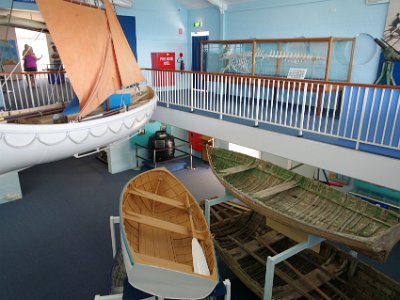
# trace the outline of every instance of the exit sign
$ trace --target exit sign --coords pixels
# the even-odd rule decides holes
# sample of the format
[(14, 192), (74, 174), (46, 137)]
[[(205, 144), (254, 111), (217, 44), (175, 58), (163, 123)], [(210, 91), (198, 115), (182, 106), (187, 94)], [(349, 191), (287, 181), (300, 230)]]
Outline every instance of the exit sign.
[(193, 23), (193, 27), (198, 28), (198, 27), (202, 27), (202, 22), (201, 21), (197, 21)]

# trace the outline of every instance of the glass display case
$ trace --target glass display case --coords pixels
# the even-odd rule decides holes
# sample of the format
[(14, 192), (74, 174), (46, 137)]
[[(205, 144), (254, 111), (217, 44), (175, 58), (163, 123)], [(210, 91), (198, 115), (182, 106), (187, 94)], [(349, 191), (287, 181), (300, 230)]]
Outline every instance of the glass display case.
[(332, 81), (349, 81), (350, 79), (355, 42), (355, 38), (343, 38), (328, 37), (324, 38), (269, 39), (237, 40), (213, 41), (201, 41), (201, 61), (202, 71), (209, 72), (278, 77), (285, 77)]

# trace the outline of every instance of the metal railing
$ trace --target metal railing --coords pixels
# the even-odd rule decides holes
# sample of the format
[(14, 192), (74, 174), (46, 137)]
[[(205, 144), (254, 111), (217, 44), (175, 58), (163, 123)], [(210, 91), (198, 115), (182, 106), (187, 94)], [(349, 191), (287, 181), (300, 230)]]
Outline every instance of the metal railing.
[[(383, 154), (399, 158), (400, 142), (400, 87), (383, 86), (265, 77), (210, 73), (143, 69), (145, 76), (156, 92), (160, 103), (173, 108), (212, 114), (219, 118), (261, 127), (282, 128), (298, 135), (357, 149), (378, 152), (382, 149), (389, 152)], [(69, 101), (75, 96), (65, 71), (38, 72), (0, 73), (0, 82), (3, 92), (0, 101), (0, 110), (10, 111)], [(36, 88), (28, 77), (34, 76)]]
[(70, 101), (73, 97), (74, 93), (65, 71), (45, 71), (41, 72), (26, 72), (4, 73), (0, 73), (0, 82), (2, 89), (2, 98), (0, 98), (0, 110), (8, 111), (26, 109), (41, 106)]
[[(193, 152), (192, 143), (174, 136), (174, 140), (178, 140), (179, 144), (169, 148), (161, 148), (155, 149), (157, 148), (152, 149), (146, 146), (136, 143), (135, 142), (135, 147), (136, 167), (139, 168), (139, 160), (149, 163), (152, 167), (156, 168), (158, 164), (170, 162), (183, 159), (188, 157), (190, 165), (189, 168), (193, 170)], [(160, 158), (163, 154), (169, 152), (167, 151), (172, 151), (176, 152), (172, 157), (164, 159), (158, 160), (157, 159), (160, 155)], [(145, 150), (143, 154), (141, 150)]]
[(168, 107), (193, 111), (213, 113), (220, 119), (228, 119), (258, 126), (272, 125), (291, 130), (297, 134), (345, 146), (349, 141), (355, 149), (374, 147), (391, 151), (400, 151), (400, 87), (383, 86), (317, 81), (210, 73), (172, 71), (145, 69), (144, 74), (148, 81), (155, 89), (160, 103), (164, 103)]

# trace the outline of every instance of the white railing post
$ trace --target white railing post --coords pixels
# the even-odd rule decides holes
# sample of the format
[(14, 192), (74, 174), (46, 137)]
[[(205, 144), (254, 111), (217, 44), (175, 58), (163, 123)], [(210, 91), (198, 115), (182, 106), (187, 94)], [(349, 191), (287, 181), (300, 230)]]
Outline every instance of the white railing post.
[(193, 112), (194, 110), (194, 75), (192, 72), (190, 75), (191, 89), (190, 87), (191, 92), (190, 103), (190, 111)]
[(165, 75), (163, 71), (164, 77), (164, 83), (163, 81), (164, 88), (164, 92), (166, 95), (167, 105), (168, 109), (170, 106), (170, 102), (169, 85), (169, 81), (170, 75), (169, 70), (168, 72), (167, 70)]
[[(366, 88), (364, 94), (362, 106), (362, 109), (360, 118), (360, 123), (357, 136), (356, 145), (356, 150), (359, 150), (360, 141), (362, 130), (363, 125), (364, 121), (365, 109), (368, 96), (369, 90), (369, 88)], [(355, 116), (353, 117), (356, 117), (357, 113), (355, 111)]]
[(261, 81), (260, 77), (257, 81), (257, 96), (256, 103), (255, 120), (255, 127), (258, 127), (259, 119), (259, 113), (260, 91), (260, 87)]
[[(304, 85), (303, 91), (302, 104), (302, 108), (300, 118), (300, 128), (298, 136), (302, 136), (303, 134), (304, 123), (305, 115), (305, 109), (306, 105), (307, 91), (308, 85), (307, 81)], [(311, 92), (312, 94), (312, 91)]]
[[(220, 109), (219, 119), (221, 119), (222, 121), (223, 115), (223, 110), (224, 94), (225, 94), (224, 91), (225, 81), (226, 77), (224, 76), (221, 77), (220, 94), (220, 104), (219, 111)], [(226, 98), (226, 95), (225, 96)]]

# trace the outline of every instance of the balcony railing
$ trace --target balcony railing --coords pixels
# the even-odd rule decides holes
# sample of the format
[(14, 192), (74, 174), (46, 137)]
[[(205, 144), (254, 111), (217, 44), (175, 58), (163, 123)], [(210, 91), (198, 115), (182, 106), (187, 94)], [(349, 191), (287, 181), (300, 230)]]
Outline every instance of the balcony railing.
[(325, 142), (400, 158), (400, 91), (398, 87), (301, 80), (278, 78), (222, 74), (157, 70), (145, 69), (144, 74), (157, 93), (159, 101), (168, 107), (200, 113), (212, 114), (221, 119), (232, 121), (286, 133), (293, 134)]
[(61, 102), (67, 102), (71, 100), (74, 94), (65, 71), (47, 71), (45, 72), (18, 72), (10, 74), (11, 73), (0, 73), (0, 82), (3, 93), (3, 99), (0, 98), (0, 109), (7, 111), (26, 109), (40, 106), (53, 104)]
[[(172, 108), (194, 112), (217, 118), (290, 134), (347, 147), (393, 157), (400, 158), (400, 88), (391, 86), (381, 86), (279, 78), (207, 73), (143, 69), (145, 76), (150, 84), (155, 88), (160, 104)], [(25, 72), (10, 74), (0, 73), (0, 81), (3, 91), (3, 97), (0, 101), (0, 110), (11, 111), (70, 101), (74, 95), (66, 73), (50, 71), (29, 73)], [(36, 88), (29, 79), (30, 75), (35, 76)]]

